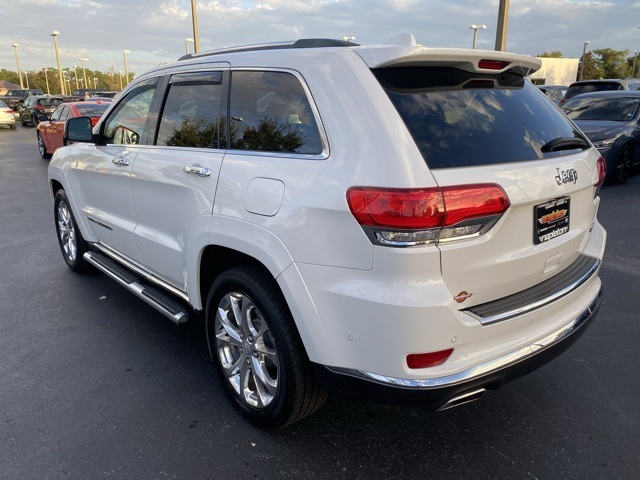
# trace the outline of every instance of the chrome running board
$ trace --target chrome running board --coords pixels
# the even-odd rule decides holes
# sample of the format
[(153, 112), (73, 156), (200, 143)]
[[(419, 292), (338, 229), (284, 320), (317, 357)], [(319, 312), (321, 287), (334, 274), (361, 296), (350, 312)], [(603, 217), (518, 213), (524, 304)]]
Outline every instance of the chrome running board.
[(89, 263), (117, 282), (152, 307), (175, 323), (179, 325), (188, 321), (190, 317), (190, 309), (186, 306), (158, 288), (150, 286), (144, 283), (143, 279), (121, 264), (104, 254), (98, 252), (91, 251), (84, 253), (84, 259)]

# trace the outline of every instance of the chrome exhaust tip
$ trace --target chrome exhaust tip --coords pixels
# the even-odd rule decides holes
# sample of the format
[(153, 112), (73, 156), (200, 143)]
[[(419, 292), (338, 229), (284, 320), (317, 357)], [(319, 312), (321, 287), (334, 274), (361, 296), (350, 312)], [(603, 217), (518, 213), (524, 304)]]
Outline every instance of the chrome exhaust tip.
[(479, 388), (479, 389), (464, 393), (454, 397), (449, 400), (436, 411), (442, 411), (459, 406), (478, 400), (483, 397), (486, 392), (486, 388)]

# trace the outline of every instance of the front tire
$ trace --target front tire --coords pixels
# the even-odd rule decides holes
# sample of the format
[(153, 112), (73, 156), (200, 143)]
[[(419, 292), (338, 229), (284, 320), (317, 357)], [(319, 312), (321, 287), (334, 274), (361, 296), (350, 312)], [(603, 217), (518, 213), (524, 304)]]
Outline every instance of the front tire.
[(628, 177), (630, 172), (631, 166), (633, 162), (635, 154), (633, 147), (628, 144), (623, 146), (618, 159), (612, 179), (612, 184), (621, 184), (625, 183)]
[(65, 191), (61, 189), (56, 193), (54, 201), (54, 212), (57, 236), (60, 248), (64, 259), (70, 269), (76, 272), (81, 272), (86, 271), (88, 267), (88, 263), (84, 260), (83, 255), (88, 251), (88, 247), (79, 230), (70, 207)]
[(322, 406), (327, 396), (318, 384), (287, 305), (274, 279), (261, 269), (249, 266), (239, 266), (224, 272), (214, 281), (208, 296), (206, 310), (206, 327), (209, 349), (227, 394), (243, 415), (256, 425), (269, 428), (285, 427), (309, 415)]
[(37, 133), (37, 139), (39, 152), (40, 154), (43, 159), (47, 159), (51, 158), (51, 154), (48, 153), (43, 139), (39, 131)]

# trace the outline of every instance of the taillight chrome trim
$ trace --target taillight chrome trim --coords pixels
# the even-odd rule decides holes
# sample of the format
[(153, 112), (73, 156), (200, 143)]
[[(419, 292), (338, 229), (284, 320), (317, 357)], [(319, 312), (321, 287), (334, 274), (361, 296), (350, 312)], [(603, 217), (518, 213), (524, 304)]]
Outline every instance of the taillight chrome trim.
[[(478, 217), (460, 222), (452, 226), (441, 228), (442, 227), (420, 230), (410, 229), (391, 229), (382, 227), (362, 226), (361, 227), (367, 236), (374, 245), (396, 247), (403, 248), (430, 245), (434, 246), (439, 244), (450, 243), (475, 238), (484, 234), (493, 228), (504, 214), (482, 217)], [(402, 233), (413, 234), (425, 232), (431, 233), (433, 237), (431, 240), (418, 242), (396, 242), (385, 239), (382, 232)], [(442, 238), (442, 232), (449, 230), (457, 229), (478, 224), (482, 222), (482, 226), (478, 231), (473, 234)]]

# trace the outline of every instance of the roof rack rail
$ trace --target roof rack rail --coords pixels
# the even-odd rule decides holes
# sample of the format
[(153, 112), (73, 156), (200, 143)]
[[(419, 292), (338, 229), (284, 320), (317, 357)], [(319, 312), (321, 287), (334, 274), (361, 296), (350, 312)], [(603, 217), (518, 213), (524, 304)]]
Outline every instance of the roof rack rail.
[(229, 53), (258, 51), (263, 50), (289, 49), (294, 48), (312, 48), (335, 47), (346, 47), (361, 46), (353, 42), (342, 40), (318, 38), (310, 38), (308, 39), (300, 39), (294, 42), (283, 42), (259, 44), (234, 47), (199, 53), (187, 54), (180, 57), (178, 61), (186, 60)]

